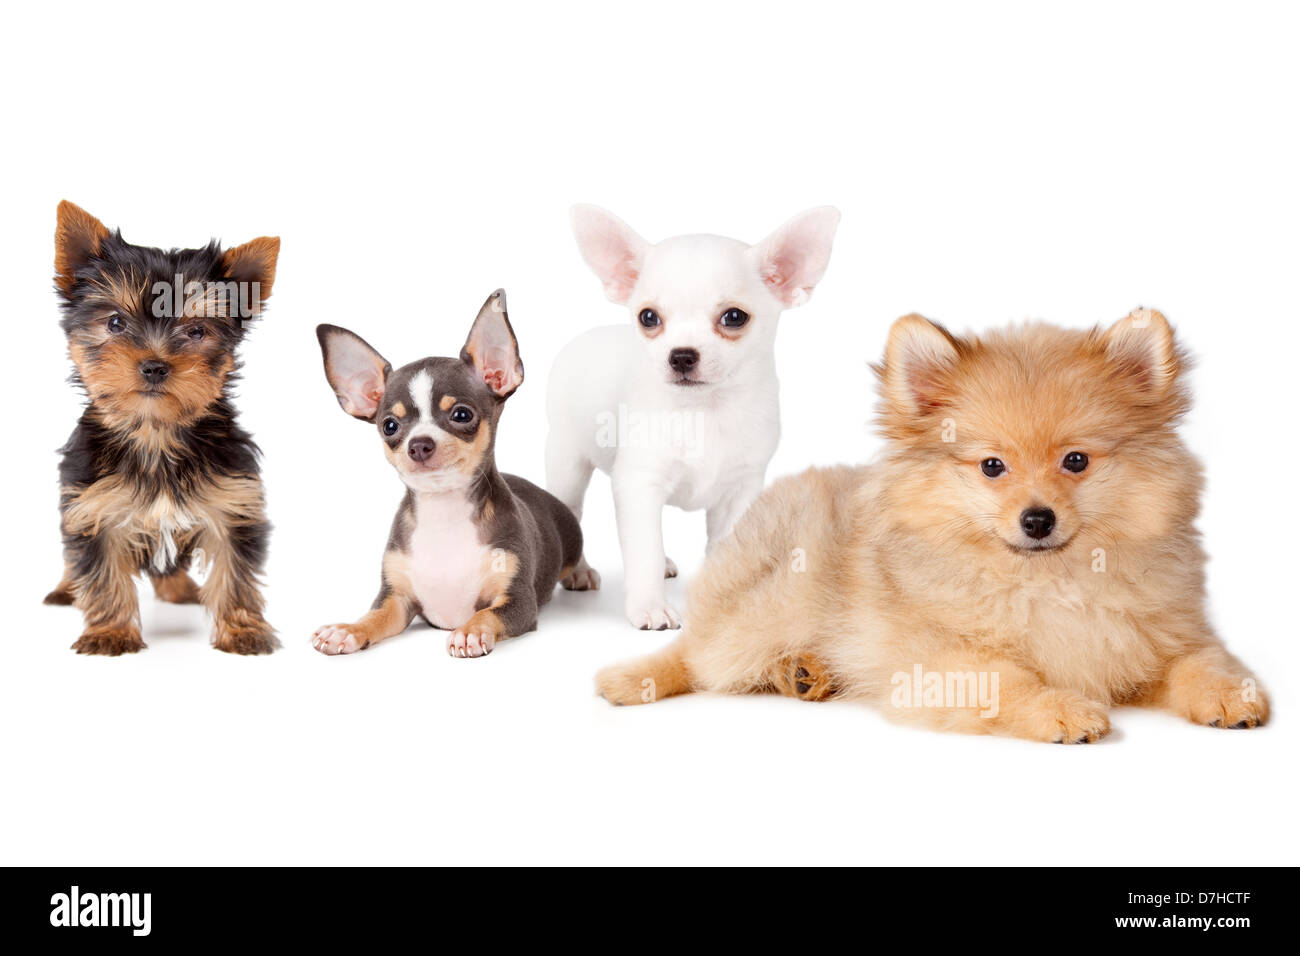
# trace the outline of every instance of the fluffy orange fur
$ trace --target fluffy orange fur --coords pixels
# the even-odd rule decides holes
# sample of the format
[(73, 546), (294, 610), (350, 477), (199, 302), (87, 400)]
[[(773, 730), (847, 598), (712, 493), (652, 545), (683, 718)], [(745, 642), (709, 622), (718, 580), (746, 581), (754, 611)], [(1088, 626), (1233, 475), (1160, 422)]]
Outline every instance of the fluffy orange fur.
[[(893, 717), (947, 729), (1067, 743), (1095, 741), (1109, 732), (1108, 709), (1117, 704), (1148, 705), (1218, 728), (1254, 727), (1266, 721), (1269, 703), (1249, 672), (1226, 651), (1205, 617), (1203, 554), (1194, 525), (1202, 482), (1200, 468), (1175, 431), (1188, 402), (1182, 376), (1186, 361), (1163, 314), (1139, 309), (1106, 330), (1074, 331), (1039, 324), (963, 339), (916, 315), (895, 322), (881, 366), (879, 424), (889, 443), (882, 460), (870, 466), (815, 469), (771, 485), (708, 559), (690, 590), (686, 626), (677, 642), (650, 658), (605, 669), (597, 677), (598, 691), (615, 704), (635, 704), (690, 691), (790, 693), (792, 661), (819, 662), (810, 679), (835, 686), (837, 695), (869, 702)], [(994, 677), (996, 706), (936, 693), (932, 701), (899, 692), (917, 668), (927, 674)], [(1024, 537), (1019, 517), (1028, 508), (1051, 508), (1057, 527), (1042, 542)], [(1087, 455), (1087, 468), (1076, 474), (1062, 464), (1071, 451)], [(991, 457), (1005, 464), (1005, 472), (990, 478), (979, 465)]]

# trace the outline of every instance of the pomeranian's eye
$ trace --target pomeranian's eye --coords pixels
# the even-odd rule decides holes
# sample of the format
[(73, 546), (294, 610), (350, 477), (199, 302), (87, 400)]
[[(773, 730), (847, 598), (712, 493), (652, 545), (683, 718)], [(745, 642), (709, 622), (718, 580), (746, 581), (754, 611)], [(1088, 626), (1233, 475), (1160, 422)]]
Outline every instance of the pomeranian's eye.
[(750, 319), (750, 315), (744, 311), (738, 308), (730, 308), (721, 315), (719, 321), (722, 326), (726, 328), (736, 329), (744, 326)]
[(983, 474), (990, 478), (995, 478), (1003, 474), (1007, 470), (1005, 465), (999, 458), (987, 458), (980, 462), (980, 468)]
[(384, 435), (391, 437), (397, 433), (400, 428), (400, 423), (394, 418), (390, 416), (384, 419), (381, 427)]
[(1068, 453), (1063, 460), (1062, 465), (1066, 470), (1075, 473), (1083, 472), (1087, 467), (1089, 463), (1089, 457), (1084, 453), (1075, 451)]
[(114, 314), (107, 320), (107, 328), (110, 333), (117, 334), (124, 332), (126, 328), (126, 322), (120, 315)]
[(657, 313), (652, 309), (647, 308), (642, 310), (639, 314), (638, 319), (641, 325), (647, 329), (660, 327), (661, 320)]
[(472, 409), (464, 405), (457, 405), (452, 408), (449, 416), (452, 421), (461, 424), (467, 424), (473, 421), (474, 417), (474, 413)]
[(186, 330), (186, 334), (188, 338), (195, 342), (200, 341), (206, 337), (206, 330), (200, 326), (193, 326)]

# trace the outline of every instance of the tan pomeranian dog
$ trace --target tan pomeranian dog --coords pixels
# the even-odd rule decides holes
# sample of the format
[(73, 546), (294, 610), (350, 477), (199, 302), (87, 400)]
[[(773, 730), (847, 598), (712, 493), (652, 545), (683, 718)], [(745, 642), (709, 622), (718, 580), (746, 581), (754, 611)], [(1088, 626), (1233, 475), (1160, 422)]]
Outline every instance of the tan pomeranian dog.
[(1189, 401), (1182, 375), (1187, 362), (1164, 315), (1141, 308), (1105, 330), (1072, 331), (1041, 324), (963, 339), (918, 315), (903, 316), (891, 328), (884, 363), (875, 368), (882, 388), (878, 422), (889, 443), (881, 462), (870, 466), (815, 469), (774, 483), (711, 553), (690, 589), (685, 629), (676, 643), (648, 658), (602, 670), (597, 690), (613, 704), (634, 704), (694, 691), (737, 693), (773, 691), (816, 701), (833, 696), (864, 700), (895, 717), (946, 729), (1064, 743), (1094, 742), (1109, 733), (1108, 709), (1119, 704), (1158, 707), (1203, 725), (1252, 729), (1267, 720), (1268, 702), (1248, 670), (1227, 652), (1205, 617), (1203, 554), (1194, 525), (1202, 482), (1200, 467), (1175, 432)]

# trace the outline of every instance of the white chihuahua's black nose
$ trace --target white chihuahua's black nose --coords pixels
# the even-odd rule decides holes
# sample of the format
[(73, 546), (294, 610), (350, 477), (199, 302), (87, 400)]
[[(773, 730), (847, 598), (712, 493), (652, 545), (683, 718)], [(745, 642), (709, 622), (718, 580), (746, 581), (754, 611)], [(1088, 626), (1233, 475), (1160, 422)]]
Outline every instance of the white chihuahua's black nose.
[(1027, 536), (1033, 539), (1041, 539), (1050, 535), (1055, 526), (1055, 513), (1049, 508), (1039, 508), (1026, 509), (1020, 516), (1020, 524), (1023, 531)]
[(685, 374), (694, 370), (699, 365), (700, 355), (696, 349), (690, 348), (676, 348), (671, 350), (668, 359), (669, 366), (678, 374)]
[(418, 463), (422, 463), (433, 456), (436, 446), (432, 438), (419, 436), (411, 439), (408, 444), (408, 453), (411, 458)]
[(159, 360), (147, 360), (139, 363), (139, 370), (143, 378), (151, 385), (159, 385), (167, 378), (171, 368), (166, 362)]

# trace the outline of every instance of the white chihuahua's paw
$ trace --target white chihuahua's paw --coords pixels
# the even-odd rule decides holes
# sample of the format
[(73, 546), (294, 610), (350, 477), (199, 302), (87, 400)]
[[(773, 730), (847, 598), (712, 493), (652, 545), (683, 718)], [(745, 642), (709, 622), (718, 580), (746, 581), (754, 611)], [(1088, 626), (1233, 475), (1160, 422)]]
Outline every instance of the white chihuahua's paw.
[(665, 579), (670, 579), (678, 577), (678, 569), (674, 561), (670, 558), (666, 558), (665, 565), (665, 571), (664, 575)]
[(362, 649), (365, 645), (358, 641), (357, 637), (350, 631), (347, 625), (328, 625), (320, 628), (313, 634), (312, 643), (314, 648), (320, 652), (327, 655), (350, 654)]
[(643, 630), (656, 630), (677, 629), (681, 627), (681, 617), (675, 609), (663, 602), (634, 602), (629, 600), (626, 609), (627, 616), (632, 625)]
[(485, 656), (491, 652), (495, 644), (495, 635), (486, 630), (481, 630), (467, 625), (452, 632), (448, 635), (446, 645), (448, 654), (453, 657), (464, 658), (473, 658)]
[(567, 590), (575, 591), (596, 590), (600, 588), (601, 579), (599, 573), (593, 568), (584, 563), (577, 566), (561, 579), (560, 584)]

